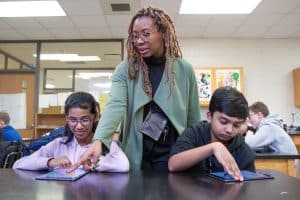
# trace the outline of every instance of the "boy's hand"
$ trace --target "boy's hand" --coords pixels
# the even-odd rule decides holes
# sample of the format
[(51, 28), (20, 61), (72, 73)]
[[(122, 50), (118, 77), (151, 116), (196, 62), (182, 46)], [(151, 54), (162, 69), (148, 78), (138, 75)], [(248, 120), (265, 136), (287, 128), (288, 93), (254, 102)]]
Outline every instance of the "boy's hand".
[(238, 166), (235, 160), (231, 154), (223, 144), (219, 142), (214, 142), (213, 145), (213, 153), (216, 158), (223, 167), (226, 172), (230, 175), (236, 180), (243, 181), (243, 178), (240, 171)]
[(47, 165), (50, 168), (57, 168), (55, 167), (63, 168), (67, 168), (72, 166), (72, 164), (68, 157), (66, 156), (60, 156), (62, 157), (53, 158), (48, 160)]

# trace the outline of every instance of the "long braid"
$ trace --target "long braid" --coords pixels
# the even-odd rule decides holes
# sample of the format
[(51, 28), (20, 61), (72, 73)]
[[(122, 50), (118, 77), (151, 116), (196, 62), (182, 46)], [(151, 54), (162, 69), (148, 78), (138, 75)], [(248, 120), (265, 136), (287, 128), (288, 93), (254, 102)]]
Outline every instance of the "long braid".
[[(128, 74), (131, 79), (136, 79), (138, 75), (139, 68), (141, 68), (142, 72), (143, 88), (146, 94), (151, 97), (152, 95), (152, 89), (149, 77), (149, 71), (147, 66), (144, 60), (135, 47), (134, 42), (131, 40), (129, 38), (133, 33), (133, 27), (134, 21), (138, 18), (146, 16), (153, 18), (154, 24), (158, 27), (158, 31), (164, 34), (164, 42), (166, 62), (165, 72), (167, 75), (167, 82), (169, 83), (170, 93), (171, 95), (171, 86), (175, 84), (175, 74), (174, 67), (172, 63), (173, 59), (182, 57), (182, 54), (176, 34), (174, 24), (170, 16), (163, 10), (158, 8), (154, 8), (150, 6), (140, 9), (133, 17), (130, 23), (128, 30), (128, 35), (129, 35), (126, 45), (127, 50), (128, 70)], [(169, 67), (171, 70), (170, 72)]]

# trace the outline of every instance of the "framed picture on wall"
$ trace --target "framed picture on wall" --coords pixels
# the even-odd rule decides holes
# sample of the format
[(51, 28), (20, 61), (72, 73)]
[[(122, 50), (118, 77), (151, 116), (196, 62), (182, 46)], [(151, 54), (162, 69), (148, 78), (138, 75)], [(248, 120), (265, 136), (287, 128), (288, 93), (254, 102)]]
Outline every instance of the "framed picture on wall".
[(216, 88), (227, 86), (233, 87), (242, 92), (243, 90), (243, 81), (242, 76), (243, 78), (243, 73), (242, 68), (217, 68), (216, 70), (215, 68), (216, 78)]
[(208, 105), (212, 94), (213, 88), (213, 70), (209, 68), (195, 68), (195, 72), (197, 81), (198, 88), (199, 98), (200, 105), (204, 105), (202, 106)]
[(242, 67), (206, 67), (204, 68), (200, 67), (196, 67), (194, 68), (195, 72), (197, 81), (199, 97), (199, 104), (202, 106), (208, 106), (213, 92), (216, 90), (214, 89), (224, 86), (230, 86), (235, 88), (242, 92), (243, 92), (243, 71)]

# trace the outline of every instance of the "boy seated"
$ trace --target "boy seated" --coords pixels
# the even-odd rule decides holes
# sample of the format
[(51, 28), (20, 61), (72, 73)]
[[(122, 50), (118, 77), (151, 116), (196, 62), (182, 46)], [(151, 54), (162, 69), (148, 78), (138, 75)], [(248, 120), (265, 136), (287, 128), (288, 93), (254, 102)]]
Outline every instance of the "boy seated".
[(291, 137), (287, 134), (283, 128), (283, 124), (278, 114), (270, 114), (267, 106), (262, 102), (254, 102), (249, 108), (249, 121), (256, 130), (255, 135), (247, 135), (245, 138), (246, 143), (253, 149), (265, 148), (266, 147), (275, 152), (278, 152), (284, 154), (298, 154), (297, 149)]
[(168, 166), (170, 172), (192, 169), (199, 170), (206, 173), (218, 171), (225, 171), (235, 179), (237, 180), (244, 181), (240, 171), (241, 170), (246, 170), (255, 171), (254, 158), (255, 160), (255, 154), (244, 141), (244, 137), (240, 134), (240, 126), (246, 121), (248, 114), (248, 103), (242, 93), (231, 87), (220, 87), (213, 94), (209, 106), (209, 111), (207, 114), (207, 118), (209, 123), (201, 122), (191, 127), (187, 128), (181, 136), (177, 140), (171, 151)]

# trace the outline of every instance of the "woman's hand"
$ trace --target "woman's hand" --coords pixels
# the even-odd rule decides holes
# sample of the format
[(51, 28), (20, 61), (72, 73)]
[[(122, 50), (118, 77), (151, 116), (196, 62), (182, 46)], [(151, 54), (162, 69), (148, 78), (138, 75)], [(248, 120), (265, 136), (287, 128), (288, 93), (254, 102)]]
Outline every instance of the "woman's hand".
[(72, 164), (68, 157), (66, 156), (60, 156), (62, 157), (53, 158), (48, 160), (47, 165), (50, 168), (57, 168), (55, 167), (64, 168), (68, 168), (72, 166)]
[(98, 165), (99, 159), (102, 152), (102, 144), (100, 140), (95, 140), (92, 144), (90, 148), (81, 156), (80, 160), (68, 169), (68, 172), (72, 172), (73, 171), (82, 165), (83, 165), (84, 169), (87, 170), (94, 170)]

